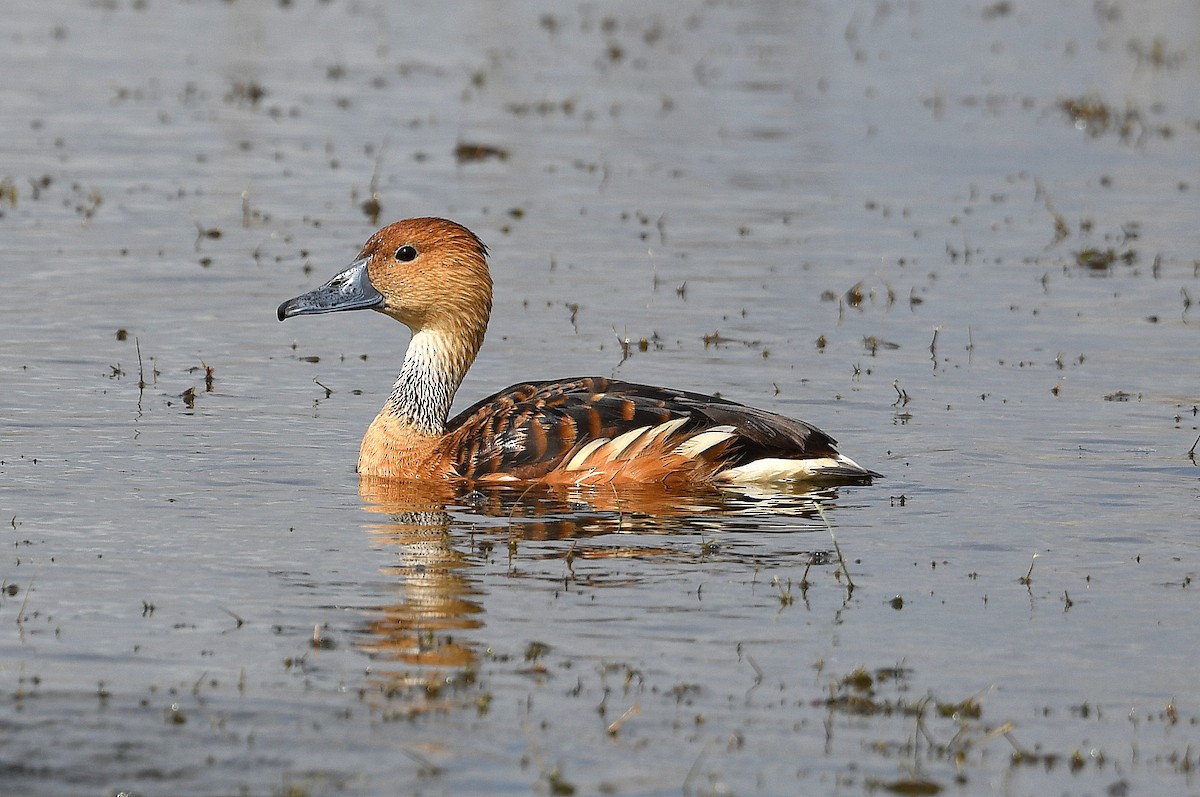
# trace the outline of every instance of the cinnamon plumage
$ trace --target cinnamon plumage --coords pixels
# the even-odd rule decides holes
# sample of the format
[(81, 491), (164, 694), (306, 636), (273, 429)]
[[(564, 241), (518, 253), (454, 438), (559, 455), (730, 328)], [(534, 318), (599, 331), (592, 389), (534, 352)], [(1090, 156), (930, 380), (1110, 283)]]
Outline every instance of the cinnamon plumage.
[(392, 223), (371, 236), (354, 262), (319, 288), (280, 304), (277, 318), (370, 308), (406, 324), (413, 333), (401, 370), (388, 399), (362, 440), (358, 465), (360, 475), (388, 478), (481, 481), (522, 481), (567, 484), (658, 482), (669, 484), (773, 481), (866, 482), (879, 475), (837, 452), (835, 439), (805, 422), (708, 395), (592, 377), (518, 384), (498, 391), (449, 419), (453, 398), (483, 342), (492, 307), (492, 283), (485, 245), (467, 228), (442, 218), (417, 218)]

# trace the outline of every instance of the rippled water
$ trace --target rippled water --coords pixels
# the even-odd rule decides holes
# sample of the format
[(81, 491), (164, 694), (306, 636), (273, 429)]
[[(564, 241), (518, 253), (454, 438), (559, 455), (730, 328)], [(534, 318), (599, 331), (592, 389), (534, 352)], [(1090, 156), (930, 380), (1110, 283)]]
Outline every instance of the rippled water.
[[(1191, 794), (1199, 761), (1195, 624), (1200, 474), (1196, 466), (1200, 276), (1197, 12), (1189, 2), (932, 5), (923, 3), (474, 4), (117, 2), (15, 3), (0, 20), (4, 153), (0, 169), (0, 528), (12, 545), (0, 571), (0, 782), (17, 794), (743, 794), (850, 793)], [(423, 213), (451, 216), (490, 244), (498, 297), (488, 340), (459, 406), (513, 381), (591, 373), (707, 391), (805, 418), (836, 435), (847, 454), (888, 476), (874, 485), (813, 493), (404, 490), (359, 484), (353, 468), (359, 438), (389, 389), (407, 335), (390, 320), (365, 313), (275, 322), (274, 307), (341, 269), (380, 222)]]

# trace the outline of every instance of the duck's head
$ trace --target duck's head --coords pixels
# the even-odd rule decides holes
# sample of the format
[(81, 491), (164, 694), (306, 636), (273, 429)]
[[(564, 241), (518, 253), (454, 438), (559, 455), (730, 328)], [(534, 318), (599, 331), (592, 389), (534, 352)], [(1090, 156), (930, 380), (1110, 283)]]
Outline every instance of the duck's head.
[(370, 236), (355, 261), (319, 288), (281, 303), (276, 314), (281, 321), (293, 316), (372, 308), (408, 325), (415, 333), (422, 330), (481, 340), (491, 311), (492, 283), (486, 260), (487, 248), (470, 230), (452, 221), (438, 218), (415, 218), (392, 223)]

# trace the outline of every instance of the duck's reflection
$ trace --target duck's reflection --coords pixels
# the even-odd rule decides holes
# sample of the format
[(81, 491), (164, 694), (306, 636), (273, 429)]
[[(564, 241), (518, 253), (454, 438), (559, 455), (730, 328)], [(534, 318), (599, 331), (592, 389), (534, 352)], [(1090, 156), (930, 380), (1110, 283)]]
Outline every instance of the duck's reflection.
[(361, 645), (378, 661), (377, 674), (399, 686), (433, 686), (445, 670), (469, 668), (474, 663), (477, 653), (461, 632), (482, 626), (480, 594), (467, 575), (473, 562), (450, 542), (451, 517), (446, 508), (455, 496), (441, 484), (394, 483), (387, 492), (385, 505), (383, 494), (371, 491), (365, 479), (359, 490), (369, 510), (390, 514), (389, 521), (366, 526), (375, 537), (376, 544), (394, 551), (393, 562), (380, 570), (399, 586), (398, 602), (379, 606), (368, 623), (366, 639)]
[[(460, 487), (439, 483), (361, 478), (360, 495), (366, 509), (388, 519), (367, 526), (379, 546), (394, 551), (394, 558), (381, 572), (395, 580), (399, 599), (373, 611), (362, 646), (377, 660), (373, 671), (393, 687), (420, 686), (426, 691), (446, 683), (450, 671), (472, 671), (485, 644), (477, 630), (484, 625), (483, 591), (470, 573), (498, 547), (509, 546), (509, 555), (522, 542), (572, 540), (571, 546), (555, 546), (550, 553), (531, 554), (534, 558), (555, 557), (564, 559), (633, 558), (684, 560), (702, 556), (695, 546), (666, 546), (658, 535), (710, 534), (736, 526), (739, 531), (753, 531), (769, 518), (777, 530), (781, 513), (816, 528), (821, 524), (819, 508), (838, 496), (835, 488), (807, 491), (756, 493), (714, 488), (681, 492), (654, 487), (610, 489), (534, 486)], [(580, 541), (616, 533), (624, 536), (589, 545)]]
[(811, 520), (819, 518), (821, 508), (838, 497), (838, 487), (807, 488), (801, 485), (775, 485), (769, 488), (696, 486), (675, 490), (661, 485), (571, 487), (539, 484), (454, 486), (443, 483), (415, 482), (364, 477), (360, 481), (360, 496), (369, 511), (391, 515), (397, 523), (425, 528), (451, 523), (451, 511), (465, 520), (473, 520), (492, 528), (500, 527), (524, 540), (571, 539), (599, 534), (661, 532), (675, 534), (696, 531), (698, 526), (711, 526), (705, 520), (735, 517), (748, 521), (783, 515)]

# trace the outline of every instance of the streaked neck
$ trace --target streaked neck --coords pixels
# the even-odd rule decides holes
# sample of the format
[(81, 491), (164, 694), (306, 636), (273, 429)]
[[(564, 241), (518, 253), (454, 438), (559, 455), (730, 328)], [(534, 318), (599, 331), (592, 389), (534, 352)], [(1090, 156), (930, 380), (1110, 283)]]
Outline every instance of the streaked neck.
[(407, 350), (402, 368), (384, 409), (401, 418), (418, 433), (434, 436), (445, 434), (445, 424), (456, 392), (476, 353), (458, 341), (440, 332), (422, 330), (414, 333)]

